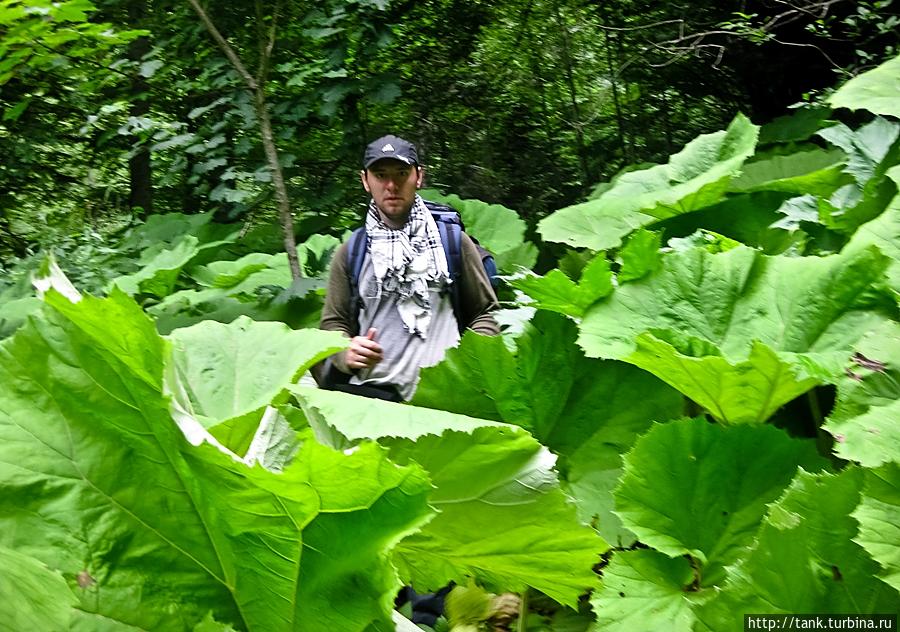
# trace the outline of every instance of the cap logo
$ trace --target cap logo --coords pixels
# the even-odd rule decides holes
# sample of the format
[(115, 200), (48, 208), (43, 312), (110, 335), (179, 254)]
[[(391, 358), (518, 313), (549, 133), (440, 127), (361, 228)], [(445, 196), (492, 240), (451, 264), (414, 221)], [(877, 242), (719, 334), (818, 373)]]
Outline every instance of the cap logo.
[(394, 152), (395, 150), (393, 146), (389, 143), (385, 145), (381, 148), (382, 153), (383, 152)]

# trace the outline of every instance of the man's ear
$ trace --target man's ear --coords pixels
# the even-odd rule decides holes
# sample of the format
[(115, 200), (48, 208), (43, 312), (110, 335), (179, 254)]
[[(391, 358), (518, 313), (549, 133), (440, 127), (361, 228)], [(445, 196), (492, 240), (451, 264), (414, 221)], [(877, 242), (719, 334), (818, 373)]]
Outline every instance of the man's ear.
[(424, 174), (424, 167), (417, 167), (417, 173), (416, 188), (418, 189), (422, 187)]
[(367, 174), (366, 170), (361, 170), (360, 172), (360, 176), (361, 182), (366, 192), (371, 192), (366, 178), (366, 174)]

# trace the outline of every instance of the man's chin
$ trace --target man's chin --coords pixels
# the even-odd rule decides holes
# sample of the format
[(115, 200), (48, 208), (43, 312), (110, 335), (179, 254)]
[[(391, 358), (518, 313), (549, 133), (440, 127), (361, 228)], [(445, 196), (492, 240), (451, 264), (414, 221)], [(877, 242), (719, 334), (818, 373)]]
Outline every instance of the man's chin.
[(395, 201), (393, 202), (385, 202), (382, 207), (382, 211), (387, 215), (394, 217), (399, 217), (407, 215), (410, 209), (401, 201)]

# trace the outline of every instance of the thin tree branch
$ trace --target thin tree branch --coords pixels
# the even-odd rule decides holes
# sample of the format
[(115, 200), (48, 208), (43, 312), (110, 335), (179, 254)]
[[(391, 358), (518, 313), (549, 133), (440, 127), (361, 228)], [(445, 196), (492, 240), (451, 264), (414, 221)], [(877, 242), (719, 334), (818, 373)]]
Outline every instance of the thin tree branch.
[(188, 0), (198, 15), (205, 27), (231, 63), (235, 69), (244, 80), (250, 90), (255, 92), (258, 88), (258, 84), (254, 78), (247, 70), (232, 47), (225, 39), (210, 19), (206, 12), (201, 6), (197, 0)]
[[(268, 72), (269, 61), (274, 45), (277, 21), (277, 3), (267, 39), (260, 38), (260, 54), (258, 80), (250, 75), (232, 47), (226, 41), (210, 19), (197, 0), (188, 0), (213, 38), (219, 45), (233, 66), (243, 78), (249, 91), (253, 97), (263, 148), (272, 177), (283, 234), (284, 244), (293, 280), (302, 277), (297, 254), (293, 226), (293, 217), (272, 128), (272, 123), (265, 92), (265, 78)], [(257, 0), (258, 28), (261, 34), (262, 10), (260, 1)]]
[[(657, 68), (666, 67), (679, 61), (692, 53), (697, 56), (706, 51), (715, 52), (714, 68), (718, 68), (728, 47), (725, 43), (707, 42), (709, 38), (718, 37), (732, 39), (742, 37), (742, 33), (734, 30), (720, 28), (686, 34), (687, 22), (683, 19), (672, 19), (630, 27), (615, 27), (600, 25), (601, 29), (614, 32), (630, 32), (645, 31), (671, 25), (678, 25), (678, 35), (662, 41), (650, 41), (639, 54), (627, 60), (617, 72), (618, 75), (629, 65), (649, 52), (654, 50), (671, 57), (662, 63), (648, 63), (649, 67)], [(848, 1), (846, 0), (826, 0), (801, 4), (789, 2), (785, 0), (776, 0), (777, 4), (786, 5), (788, 9), (770, 18), (755, 30), (768, 40), (781, 45), (814, 48), (835, 68), (841, 67), (819, 47), (814, 44), (784, 41), (774, 36), (776, 30), (805, 17), (821, 19), (828, 15), (834, 5)]]

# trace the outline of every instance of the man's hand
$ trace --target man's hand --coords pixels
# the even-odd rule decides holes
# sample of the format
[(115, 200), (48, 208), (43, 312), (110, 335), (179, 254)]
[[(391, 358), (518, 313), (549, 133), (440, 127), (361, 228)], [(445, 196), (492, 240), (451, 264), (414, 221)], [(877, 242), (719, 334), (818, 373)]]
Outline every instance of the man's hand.
[(346, 352), (345, 358), (347, 367), (353, 370), (364, 369), (370, 369), (383, 359), (383, 350), (380, 344), (375, 341), (375, 337), (377, 333), (376, 329), (370, 328), (365, 336), (356, 336), (351, 339), (349, 348)]

